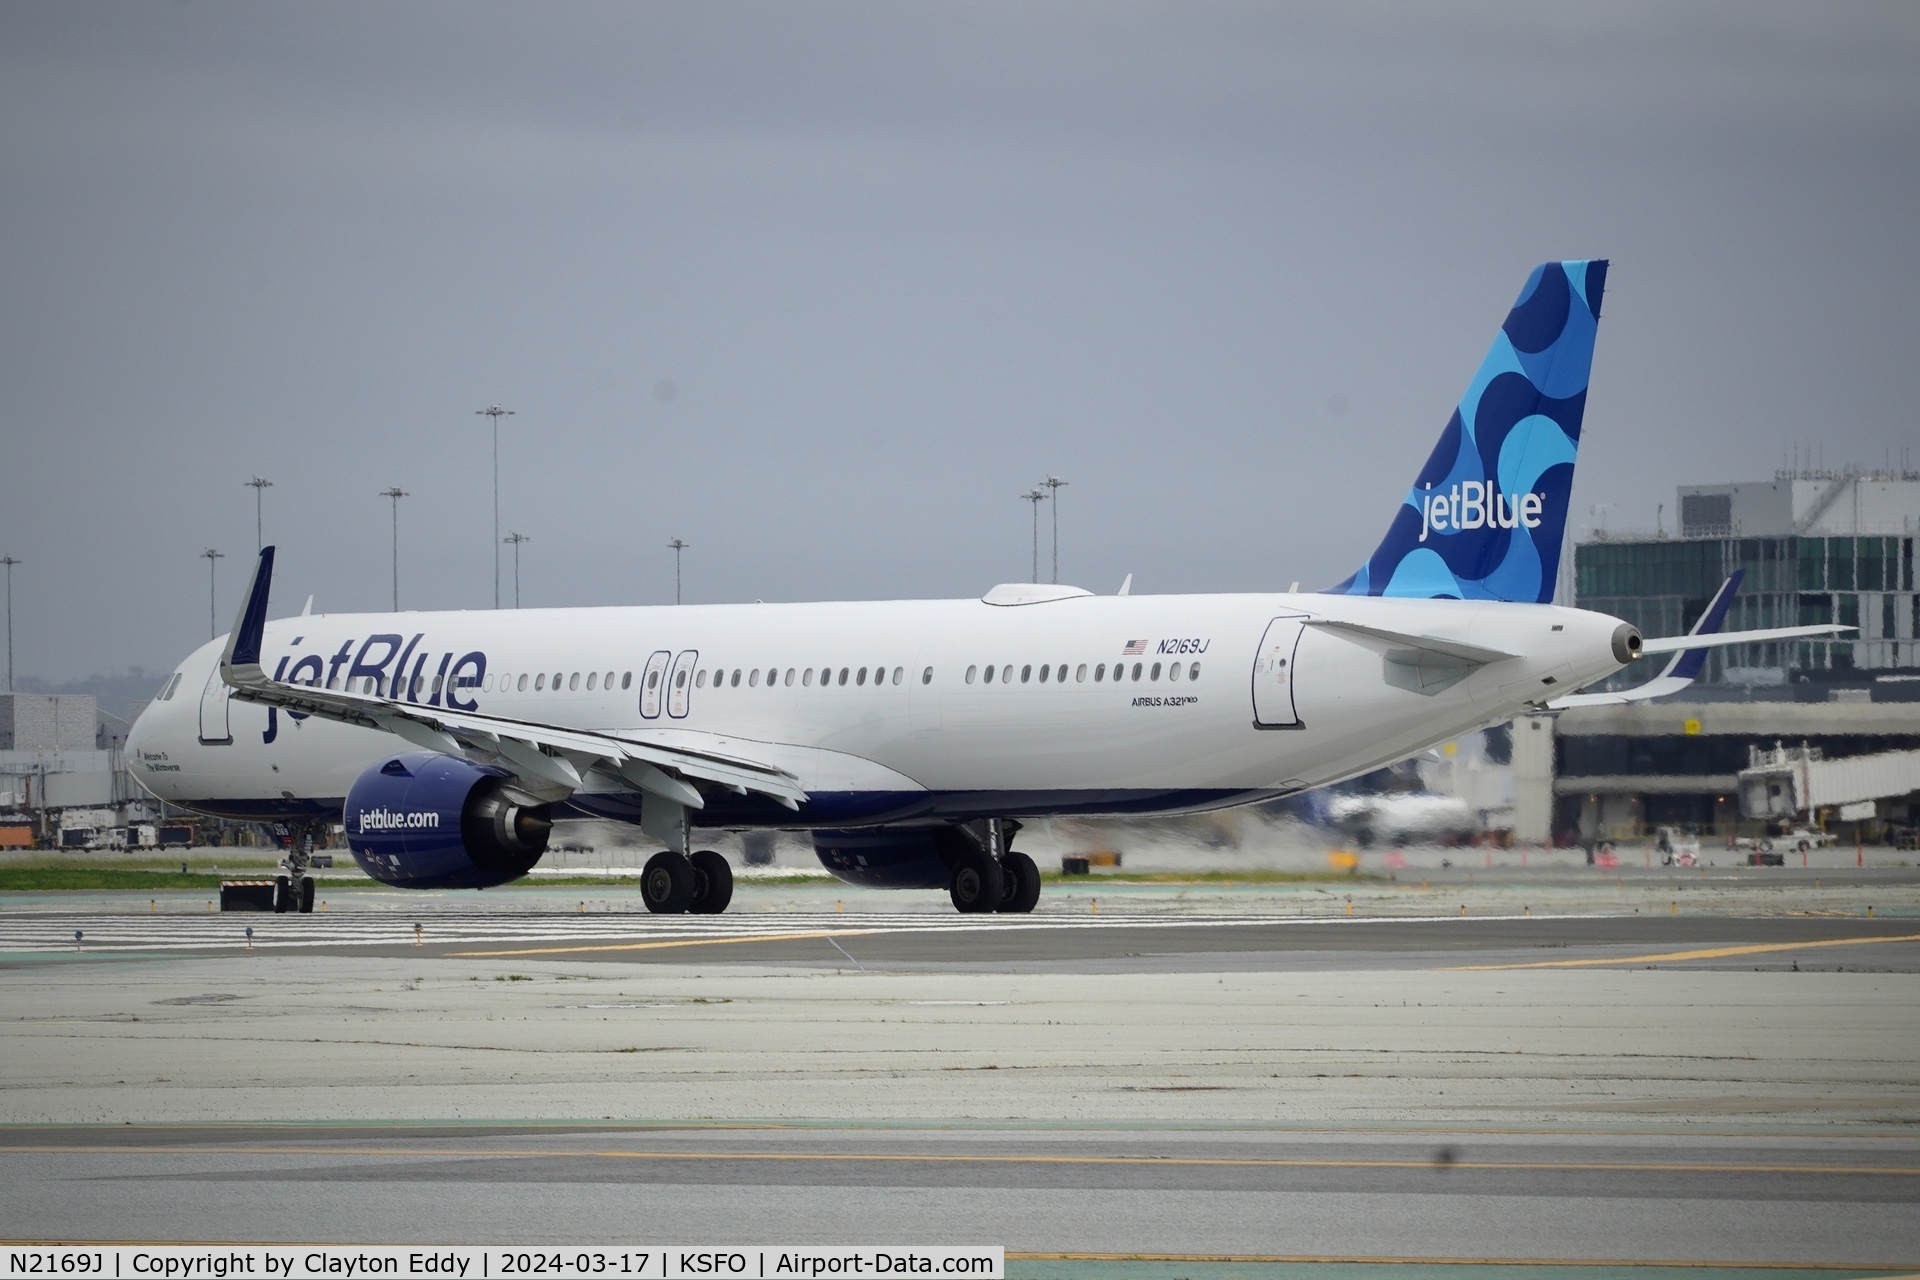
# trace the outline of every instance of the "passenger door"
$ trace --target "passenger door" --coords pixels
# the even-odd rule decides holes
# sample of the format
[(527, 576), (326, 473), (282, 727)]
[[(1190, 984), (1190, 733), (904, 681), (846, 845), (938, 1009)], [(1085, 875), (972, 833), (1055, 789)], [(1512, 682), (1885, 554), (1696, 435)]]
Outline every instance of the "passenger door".
[(1291, 615), (1273, 619), (1268, 626), (1255, 656), (1252, 680), (1252, 693), (1255, 727), (1259, 729), (1298, 729), (1303, 727), (1296, 710), (1294, 695), (1297, 650), (1304, 627), (1304, 615)]
[(204, 745), (230, 745), (233, 740), (230, 728), (230, 688), (223, 682), (217, 664), (204, 687), (199, 710), (199, 741)]

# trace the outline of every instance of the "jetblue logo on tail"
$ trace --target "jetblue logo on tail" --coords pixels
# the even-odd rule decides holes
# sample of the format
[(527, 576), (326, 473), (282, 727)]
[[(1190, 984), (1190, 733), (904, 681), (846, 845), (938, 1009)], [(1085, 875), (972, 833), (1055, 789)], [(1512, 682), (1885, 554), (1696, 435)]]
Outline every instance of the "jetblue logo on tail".
[(1533, 272), (1379, 546), (1363, 567), (1329, 593), (1417, 598), (1489, 599), (1546, 603), (1552, 600), (1607, 268), (1603, 260), (1546, 263)]
[(1540, 527), (1545, 496), (1530, 492), (1512, 500), (1499, 492), (1496, 484), (1467, 480), (1443, 493), (1435, 494), (1429, 489), (1421, 500), (1422, 526), (1419, 541), (1425, 543), (1430, 533), (1449, 530), (1466, 531), (1485, 527), (1534, 529)]

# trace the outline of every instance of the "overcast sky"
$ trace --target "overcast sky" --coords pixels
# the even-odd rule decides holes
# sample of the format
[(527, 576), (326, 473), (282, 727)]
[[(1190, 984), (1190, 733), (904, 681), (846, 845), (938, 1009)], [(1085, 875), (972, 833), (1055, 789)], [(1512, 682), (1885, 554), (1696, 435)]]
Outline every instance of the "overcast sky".
[(253, 474), (264, 475), (266, 539), (282, 546), (275, 613), (389, 606), (389, 485), (399, 485), (402, 607), (488, 607), (493, 596), (489, 402), (513, 407), (500, 440), (503, 527), (525, 532), (521, 594), (527, 605), (672, 602), (672, 537), (684, 538), (688, 602), (971, 595), (1030, 574), (1030, 510), (1017, 496), (1050, 471), (1070, 480), (1060, 506), (1060, 577), (1104, 593), (1271, 589), (1336, 582), (1369, 554), (1531, 266), (1550, 257), (1613, 258), (1574, 495), (1576, 521), (1650, 527), (1676, 484), (1769, 477), (1795, 441), (1833, 465), (1920, 453), (1913, 387), (1920, 350), (1920, 10), (1913, 5), (1368, 5), (982, 3), (483, 5), (37, 4), (0, 6), (0, 551), (14, 555), (17, 670), (47, 680), (173, 662), (208, 633), (208, 547), (216, 548), (223, 632), (255, 550)]

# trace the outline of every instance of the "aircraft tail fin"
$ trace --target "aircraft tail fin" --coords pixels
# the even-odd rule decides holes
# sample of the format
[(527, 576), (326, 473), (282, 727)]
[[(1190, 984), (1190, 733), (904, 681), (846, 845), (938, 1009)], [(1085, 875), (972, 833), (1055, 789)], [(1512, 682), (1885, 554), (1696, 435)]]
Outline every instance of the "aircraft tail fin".
[(1380, 545), (1360, 570), (1325, 593), (1416, 598), (1488, 599), (1548, 603), (1553, 597), (1608, 261), (1570, 260), (1542, 264), (1533, 271)]

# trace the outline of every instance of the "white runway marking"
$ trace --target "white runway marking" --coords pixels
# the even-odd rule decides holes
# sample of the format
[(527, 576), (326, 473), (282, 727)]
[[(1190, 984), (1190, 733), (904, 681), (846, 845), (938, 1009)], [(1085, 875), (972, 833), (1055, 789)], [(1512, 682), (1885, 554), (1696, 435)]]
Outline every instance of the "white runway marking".
[(737, 916), (659, 916), (643, 913), (593, 913), (422, 912), (417, 918), (383, 911), (278, 915), (267, 913), (152, 915), (49, 911), (0, 913), (0, 954), (75, 952), (75, 931), (83, 934), (77, 949), (86, 952), (228, 950), (247, 947), (246, 929), (252, 927), (254, 949), (412, 945), (416, 921), (422, 926), (420, 940), (429, 945), (481, 943), (658, 942), (791, 937), (798, 933), (821, 935), (892, 933), (999, 932), (1041, 929), (1153, 929), (1268, 925), (1317, 926), (1456, 921), (1464, 924), (1522, 917), (1287, 917), (1267, 915), (1063, 914), (964, 917), (923, 913), (759, 913)]

